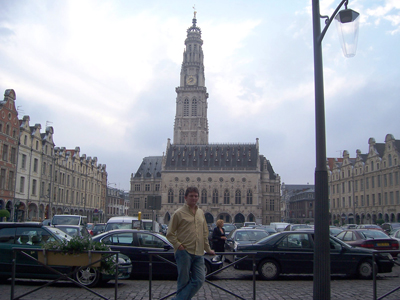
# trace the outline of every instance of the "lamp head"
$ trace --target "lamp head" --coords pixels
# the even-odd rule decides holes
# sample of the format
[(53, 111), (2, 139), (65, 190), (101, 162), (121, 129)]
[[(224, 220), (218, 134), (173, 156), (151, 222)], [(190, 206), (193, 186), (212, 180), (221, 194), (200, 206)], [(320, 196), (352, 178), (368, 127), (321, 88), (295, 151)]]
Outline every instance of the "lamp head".
[(335, 16), (336, 24), (344, 56), (347, 57), (354, 57), (356, 52), (358, 39), (359, 18), (359, 14), (353, 10), (345, 8), (347, 9), (341, 11)]

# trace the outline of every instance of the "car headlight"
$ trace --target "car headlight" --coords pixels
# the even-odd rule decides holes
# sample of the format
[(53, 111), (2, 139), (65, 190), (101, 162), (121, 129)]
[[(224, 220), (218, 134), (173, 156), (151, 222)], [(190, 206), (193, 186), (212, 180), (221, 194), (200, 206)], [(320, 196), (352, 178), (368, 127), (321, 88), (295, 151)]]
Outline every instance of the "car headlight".
[(119, 265), (124, 264), (131, 264), (131, 261), (129, 257), (125, 255), (121, 254), (119, 254), (118, 259), (118, 263)]
[(237, 251), (238, 245), (237, 241), (236, 243), (235, 241), (234, 244), (233, 250), (236, 251)]
[(221, 256), (219, 255), (214, 256), (211, 260), (213, 262), (217, 262), (221, 261)]

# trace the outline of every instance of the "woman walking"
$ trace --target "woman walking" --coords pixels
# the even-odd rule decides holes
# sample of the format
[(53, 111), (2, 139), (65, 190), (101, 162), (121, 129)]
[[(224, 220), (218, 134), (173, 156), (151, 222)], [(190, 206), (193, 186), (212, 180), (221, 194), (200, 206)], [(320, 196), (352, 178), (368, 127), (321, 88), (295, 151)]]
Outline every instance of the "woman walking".
[[(213, 248), (215, 252), (224, 252), (224, 248), (225, 240), (227, 239), (225, 235), (225, 231), (223, 227), (224, 223), (225, 222), (221, 219), (220, 219), (216, 221), (216, 226), (213, 231), (212, 238), (212, 242)], [(221, 259), (222, 261), (222, 256)]]

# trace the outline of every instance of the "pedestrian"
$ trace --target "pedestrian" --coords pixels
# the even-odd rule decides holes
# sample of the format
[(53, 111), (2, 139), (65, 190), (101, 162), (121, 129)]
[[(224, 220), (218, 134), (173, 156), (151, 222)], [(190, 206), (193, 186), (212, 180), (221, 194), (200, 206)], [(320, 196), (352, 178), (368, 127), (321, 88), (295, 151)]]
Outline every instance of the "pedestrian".
[[(213, 230), (212, 238), (212, 242), (213, 248), (215, 252), (224, 252), (224, 247), (226, 239), (225, 230), (223, 227), (224, 223), (225, 222), (221, 219), (220, 219), (216, 221), (216, 226)], [(221, 261), (222, 259), (222, 254), (221, 256)]]
[(208, 228), (203, 211), (196, 205), (199, 198), (199, 190), (195, 187), (187, 187), (185, 194), (185, 203), (181, 208), (177, 209), (171, 218), (167, 233), (167, 239), (171, 242), (174, 247), (178, 273), (176, 300), (189, 300), (194, 296), (204, 283), (205, 279), (204, 250), (211, 255), (215, 255), (215, 253), (210, 247), (208, 241)]

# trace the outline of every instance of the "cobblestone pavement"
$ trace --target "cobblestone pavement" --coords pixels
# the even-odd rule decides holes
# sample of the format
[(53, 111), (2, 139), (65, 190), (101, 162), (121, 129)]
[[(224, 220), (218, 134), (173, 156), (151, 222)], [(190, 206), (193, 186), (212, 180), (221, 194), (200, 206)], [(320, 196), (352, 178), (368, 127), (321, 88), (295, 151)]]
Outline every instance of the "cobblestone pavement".
[[(256, 299), (272, 299), (276, 300), (289, 299), (312, 299), (313, 283), (312, 276), (282, 276), (276, 281), (264, 281), (257, 279), (256, 284)], [(336, 276), (331, 279), (331, 299), (360, 299), (364, 300), (373, 299), (373, 281), (353, 279), (345, 277)], [(42, 289), (22, 298), (28, 300), (57, 300), (102, 299), (97, 296), (68, 282), (62, 282)], [(251, 272), (228, 269), (212, 278), (211, 282), (235, 293), (246, 299), (253, 299), (253, 285)], [(144, 278), (120, 281), (118, 287), (118, 300), (133, 299), (149, 299), (149, 281)], [(400, 285), (400, 267), (395, 267), (393, 272), (388, 274), (379, 274), (377, 283), (378, 297)], [(175, 291), (177, 281), (164, 279), (152, 280), (152, 299), (160, 299)], [(198, 293), (193, 299), (201, 300), (206, 299), (235, 299), (235, 297), (209, 284), (205, 283)], [(15, 296), (23, 294), (40, 286), (44, 281), (18, 280), (15, 290)], [(93, 288), (96, 292), (110, 299), (114, 299), (114, 283), (110, 282), (101, 287)], [(11, 293), (11, 280), (0, 285), (0, 300), (9, 300)], [(400, 298), (400, 292), (396, 292), (385, 299), (391, 300)]]

